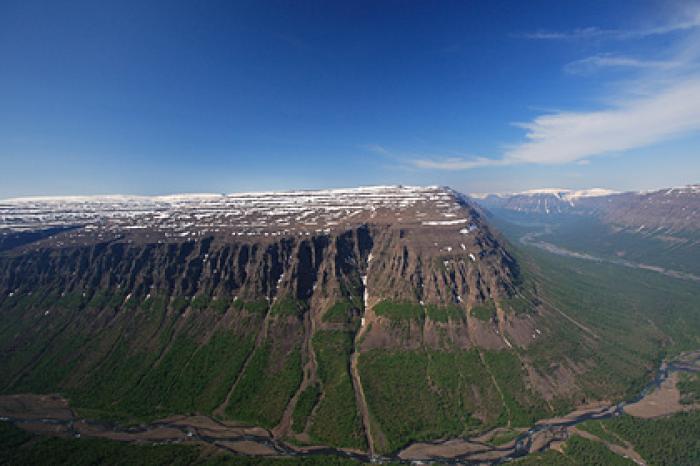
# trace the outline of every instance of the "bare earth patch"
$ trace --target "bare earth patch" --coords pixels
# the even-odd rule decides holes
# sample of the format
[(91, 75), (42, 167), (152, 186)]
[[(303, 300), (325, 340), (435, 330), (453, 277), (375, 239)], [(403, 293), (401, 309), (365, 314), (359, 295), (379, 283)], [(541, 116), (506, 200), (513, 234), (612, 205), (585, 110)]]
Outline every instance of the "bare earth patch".
[(157, 421), (159, 423), (180, 426), (184, 428), (193, 428), (197, 430), (199, 434), (217, 438), (234, 437), (249, 435), (260, 437), (270, 437), (269, 432), (265, 429), (260, 427), (240, 425), (232, 422), (220, 421), (215, 420), (206, 416), (174, 416)]
[(246, 455), (267, 456), (278, 455), (278, 452), (271, 448), (253, 441), (243, 440), (239, 441), (233, 441), (219, 442), (219, 445), (223, 446), (240, 454)]
[(71, 420), (74, 416), (72, 410), (69, 408), (68, 401), (58, 395), (44, 395), (20, 394), (18, 395), (6, 395), (0, 396), (0, 416), (9, 417), (20, 417), (24, 419), (40, 419), (47, 418), (61, 420)]
[(455, 439), (440, 443), (416, 443), (411, 445), (399, 453), (400, 458), (406, 460), (426, 460), (434, 458), (454, 458), (470, 454), (483, 452), (491, 448), (481, 444), (459, 439)]
[(141, 441), (158, 442), (183, 440), (187, 437), (181, 430), (167, 427), (160, 427), (150, 428), (144, 431), (132, 432), (126, 431), (122, 432), (104, 429), (103, 427), (97, 426), (83, 421), (79, 421), (74, 424), (74, 429), (83, 436), (108, 438), (109, 439), (121, 441)]
[(596, 416), (597, 415), (604, 415), (609, 413), (613, 408), (611, 407), (609, 402), (594, 402), (580, 407), (564, 416), (540, 420), (536, 422), (536, 425), (549, 424), (561, 424), (569, 422), (588, 414)]
[(668, 415), (687, 410), (690, 408), (680, 403), (680, 393), (677, 387), (679, 377), (678, 373), (672, 373), (657, 389), (650, 393), (637, 403), (630, 404), (624, 407), (624, 411), (628, 414), (636, 417), (645, 418), (653, 418)]

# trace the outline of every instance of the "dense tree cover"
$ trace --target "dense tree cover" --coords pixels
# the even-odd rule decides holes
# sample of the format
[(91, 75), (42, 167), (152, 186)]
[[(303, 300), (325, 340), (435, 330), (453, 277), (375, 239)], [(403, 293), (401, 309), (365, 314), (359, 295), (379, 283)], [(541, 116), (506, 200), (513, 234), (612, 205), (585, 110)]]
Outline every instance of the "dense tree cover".
[(677, 387), (681, 394), (681, 402), (684, 404), (694, 404), (700, 402), (700, 375), (697, 374), (681, 373), (679, 383), (678, 381)]
[(512, 463), (518, 466), (635, 466), (634, 462), (616, 454), (609, 449), (602, 443), (586, 439), (579, 436), (573, 436), (567, 440), (563, 448), (563, 453), (553, 450), (529, 455)]
[(622, 445), (629, 442), (634, 448), (650, 466), (687, 466), (700, 464), (700, 410), (656, 419), (643, 419), (625, 415), (605, 420), (587, 421), (578, 427), (592, 433), (607, 442)]
[(360, 355), (360, 373), (371, 415), (378, 424), (386, 439), (386, 451), (394, 451), (411, 441), (441, 438), (460, 435), (483, 426), (475, 415), (494, 423), (504, 407), (485, 368), (482, 364), (476, 351), (437, 352), (433, 351), (393, 351), (374, 350)]
[(604, 421), (605, 427), (617, 435), (633, 444), (637, 452), (652, 466), (688, 466), (700, 464), (700, 412), (695, 412), (677, 414), (670, 417), (650, 420), (635, 418), (627, 415)]
[[(222, 402), (251, 350), (260, 319), (241, 307), (232, 310), (244, 331), (223, 327), (214, 331), (202, 332), (202, 327), (208, 325), (214, 329), (222, 311), (230, 308), (232, 300), (201, 295), (191, 300), (181, 297), (172, 297), (155, 292), (146, 296), (131, 296), (104, 290), (91, 293), (65, 293), (62, 297), (42, 289), (12, 300), (4, 300), (0, 317), (0, 342), (11, 342), (14, 334), (25, 331), (28, 324), (32, 325), (33, 338), (25, 340), (29, 346), (19, 347), (12, 357), (0, 358), (0, 369), (9, 376), (2, 381), (4, 392), (60, 392), (70, 398), (72, 403), (81, 413), (99, 418), (130, 422), (148, 420), (172, 414), (192, 412), (210, 414)], [(116, 308), (121, 308), (109, 325), (84, 323), (99, 313), (103, 315)], [(181, 320), (182, 305), (190, 307), (193, 318)], [(43, 316), (43, 320), (35, 321), (37, 313)]]
[(620, 438), (615, 435), (612, 431), (609, 431), (607, 426), (602, 421), (596, 420), (589, 420), (575, 426), (581, 430), (586, 431), (596, 436), (602, 440), (609, 443), (618, 444), (622, 442)]
[(547, 451), (539, 453), (530, 454), (515, 461), (512, 464), (519, 466), (580, 466), (570, 458), (557, 451), (551, 450), (547, 450)]
[(506, 408), (502, 413), (501, 424), (509, 424), (514, 427), (527, 427), (533, 424), (536, 420), (544, 418), (551, 414), (541, 397), (525, 385), (525, 370), (515, 353), (508, 351), (496, 351), (494, 352), (484, 352), (484, 358), (490, 372), (493, 376), (501, 391)]
[(251, 358), (229, 401), (226, 411), (227, 416), (234, 419), (270, 428), (279, 423), (286, 407), (300, 385), (302, 377), (301, 358), (301, 352), (298, 346), (286, 354), (277, 354), (270, 342), (257, 348)]
[(632, 460), (624, 458), (611, 451), (608, 447), (601, 443), (578, 436), (574, 436), (567, 440), (564, 448), (564, 452), (567, 457), (573, 461), (573, 464), (584, 466), (634, 466), (635, 464)]
[(321, 393), (319, 386), (315, 383), (308, 385), (300, 394), (293, 412), (293, 422), (292, 427), (295, 432), (303, 432), (307, 423), (307, 420), (318, 400)]
[[(99, 372), (84, 387), (73, 390), (74, 396), (79, 404), (107, 411), (122, 412), (138, 417), (156, 417), (170, 414), (194, 412), (210, 413), (224, 401), (229, 389), (253, 346), (253, 336), (241, 337), (231, 332), (218, 331), (204, 345), (184, 336), (176, 338), (168, 345), (168, 350), (160, 361), (148, 369), (144, 369), (142, 365), (158, 355), (129, 355), (128, 343), (120, 342), (107, 361), (111, 367)], [(114, 382), (114, 392), (105, 394), (106, 386), (110, 381)], [(117, 404), (110, 404), (113, 398), (118, 398)], [(129, 388), (128, 382), (134, 383)]]
[[(528, 248), (529, 270), (539, 285), (539, 296), (555, 314), (543, 324), (544, 335), (531, 343), (524, 353), (541, 374), (549, 374), (560, 367), (563, 361), (587, 361), (588, 368), (585, 374), (577, 378), (578, 389), (569, 399), (555, 400), (558, 411), (570, 409), (574, 404), (587, 400), (614, 399), (627, 399), (637, 394), (642, 387), (651, 380), (663, 355), (699, 347), (700, 343), (700, 315), (696, 311), (696, 297), (700, 289), (697, 284), (667, 277), (653, 272), (624, 268), (620, 266), (556, 256)], [(559, 311), (574, 320), (555, 318)]]
[(350, 357), (353, 347), (353, 334), (345, 331), (319, 331), (314, 336), (312, 341), (318, 364), (318, 374), (322, 384), (323, 396), (311, 424), (310, 435), (316, 440), (325, 444), (362, 449), (366, 448), (366, 439), (361, 419), (356, 404), (356, 399), (352, 383), (350, 371)]

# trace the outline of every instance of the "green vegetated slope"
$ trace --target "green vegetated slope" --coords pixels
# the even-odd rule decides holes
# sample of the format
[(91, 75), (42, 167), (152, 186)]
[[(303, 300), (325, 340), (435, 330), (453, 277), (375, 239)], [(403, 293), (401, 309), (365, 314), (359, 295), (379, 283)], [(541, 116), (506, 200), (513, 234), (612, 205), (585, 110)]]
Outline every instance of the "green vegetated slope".
[(371, 415), (380, 426), (386, 438), (385, 451), (394, 451), (410, 441), (433, 439), (461, 435), (483, 425), (494, 425), (501, 416), (503, 405), (487, 371), (476, 350), (444, 352), (428, 351), (393, 351), (375, 350), (360, 355), (360, 372)]
[(148, 419), (170, 414), (195, 412), (210, 414), (222, 403), (252, 351), (265, 314), (258, 304), (233, 303), (230, 299), (209, 300), (208, 305), (196, 306), (180, 297), (155, 296), (128, 299), (119, 293), (100, 292), (90, 296), (75, 295), (59, 297), (39, 290), (27, 295), (7, 298), (1, 302), (0, 350), (5, 357), (0, 358), (0, 369), (5, 376), (2, 381), (2, 392), (60, 392), (68, 395), (74, 405), (91, 416), (119, 419)]
[(630, 444), (634, 449), (649, 465), (678, 466), (687, 466), (700, 464), (700, 410), (656, 419), (641, 419), (626, 415), (611, 419), (596, 421), (588, 421), (580, 427), (608, 443), (621, 445)]
[(354, 317), (359, 314), (359, 309), (363, 309), (363, 304), (358, 301), (360, 300), (354, 297), (353, 301), (347, 300), (336, 301), (323, 315), (323, 322), (342, 323), (351, 323)]
[(304, 307), (303, 303), (288, 299), (282, 299), (271, 306), (266, 332), (260, 343), (251, 356), (240, 378), (233, 390), (224, 413), (229, 418), (269, 428), (273, 427), (279, 423), (286, 408), (302, 381), (302, 355), (303, 329), (298, 322)]
[(420, 351), (395, 351), (375, 350), (362, 354), (360, 360), (361, 376), (371, 414), (383, 433), (387, 443), (379, 449), (390, 453), (413, 441), (428, 440), (473, 434), (498, 426), (528, 427), (537, 420), (553, 414), (540, 395), (527, 386), (526, 373), (517, 354), (510, 351), (457, 350), (437, 351), (427, 349)]
[(294, 394), (302, 379), (300, 350), (296, 348), (286, 354), (276, 349), (272, 343), (268, 343), (257, 348), (230, 399), (226, 413), (230, 418), (270, 428), (276, 425), (280, 420), (287, 405)]
[(199, 456), (198, 448), (177, 445), (142, 446), (101, 439), (71, 439), (35, 436), (17, 428), (7, 422), (0, 422), (0, 464), (7, 465), (76, 465), (164, 465), (182, 466), (194, 464)]
[(350, 371), (350, 355), (353, 349), (353, 333), (342, 331), (319, 331), (314, 336), (312, 341), (318, 364), (318, 374), (322, 388), (322, 395), (317, 409), (311, 422), (309, 432), (313, 439), (321, 443), (344, 447), (366, 449), (366, 438), (357, 406)]
[[(700, 285), (694, 282), (671, 278), (654, 272), (627, 268), (615, 265), (561, 257), (528, 248), (527, 252), (537, 262), (535, 269), (542, 297), (590, 331), (589, 335), (596, 347), (602, 350), (593, 355), (587, 354), (587, 347), (571, 337), (562, 339), (557, 345), (534, 344), (529, 351), (535, 362), (548, 363), (548, 352), (557, 357), (565, 355), (575, 359), (591, 357), (597, 368), (587, 386), (592, 394), (602, 390), (636, 389), (645, 377), (638, 370), (646, 366), (653, 371), (662, 353), (672, 354), (700, 347), (700, 315), (697, 311), (697, 297), (700, 292)], [(562, 324), (559, 329), (565, 336), (567, 319), (555, 321)]]
[(321, 394), (320, 388), (317, 383), (311, 384), (302, 391), (297, 401), (293, 414), (293, 429), (297, 432), (304, 432), (308, 423), (308, 419), (317, 403)]
[(532, 425), (538, 420), (553, 414), (547, 407), (541, 396), (534, 392), (526, 383), (527, 376), (517, 355), (509, 351), (500, 351), (498, 352), (484, 352), (484, 359), (502, 394), (505, 409), (499, 420), (502, 425), (510, 425), (514, 427), (527, 427)]

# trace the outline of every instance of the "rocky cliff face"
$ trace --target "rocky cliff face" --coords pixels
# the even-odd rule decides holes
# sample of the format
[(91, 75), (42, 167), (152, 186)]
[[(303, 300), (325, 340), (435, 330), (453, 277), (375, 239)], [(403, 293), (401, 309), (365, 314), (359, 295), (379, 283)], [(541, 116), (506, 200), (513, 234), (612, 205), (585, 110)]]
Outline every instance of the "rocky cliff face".
[[(500, 240), (463, 197), (446, 189), (383, 188), (376, 191), (359, 190), (353, 207), (345, 204), (353, 192), (344, 192), (337, 205), (330, 202), (331, 195), (306, 192), (307, 202), (290, 215), (290, 204), (299, 208), (297, 196), (281, 197), (272, 214), (266, 205), (263, 212), (253, 213), (255, 201), (246, 200), (250, 211), (241, 213), (238, 224), (228, 213), (229, 204), (224, 200), (211, 223), (191, 223), (189, 218), (200, 216), (195, 208), (182, 216), (175, 209), (168, 214), (181, 223), (166, 226), (153, 220), (153, 212), (125, 215), (126, 207), (117, 210), (123, 214), (119, 221), (100, 217), (99, 208), (82, 201), (70, 207), (59, 201), (66, 218), (59, 218), (46, 200), (43, 208), (51, 214), (33, 213), (34, 217), (51, 217), (52, 235), (37, 234), (35, 224), (29, 232), (17, 233), (18, 229), (30, 226), (37, 220), (22, 219), (20, 213), (5, 213), (11, 217), (15, 244), (23, 234), (32, 240), (7, 251), (0, 261), (0, 287), (5, 295), (28, 293), (37, 288), (65, 294), (91, 295), (100, 290), (120, 293), (136, 300), (159, 294), (173, 297), (255, 301), (262, 300), (272, 304), (280, 297), (310, 303), (346, 300), (362, 307), (366, 287), (370, 301), (404, 302), (440, 306), (458, 306), (466, 315), (469, 308), (492, 299), (507, 298), (514, 294), (518, 268)], [(93, 213), (86, 223), (67, 229), (64, 224), (76, 222), (80, 208)], [(327, 216), (341, 204), (350, 211), (350, 216)], [(110, 202), (104, 215), (110, 215), (116, 207)], [(33, 211), (25, 206), (15, 207), (15, 211)], [(286, 225), (284, 231), (276, 231), (278, 223)], [(312, 309), (320, 317), (325, 309)]]

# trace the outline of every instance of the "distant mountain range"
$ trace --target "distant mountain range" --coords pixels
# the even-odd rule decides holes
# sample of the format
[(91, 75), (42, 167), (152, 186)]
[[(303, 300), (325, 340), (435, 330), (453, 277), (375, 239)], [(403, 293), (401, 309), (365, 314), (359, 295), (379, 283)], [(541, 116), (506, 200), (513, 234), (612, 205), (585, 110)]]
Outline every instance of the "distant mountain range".
[(700, 184), (645, 192), (616, 192), (599, 188), (584, 190), (550, 189), (532, 190), (519, 193), (505, 194), (478, 194), (470, 196), (486, 208), (530, 214), (550, 215), (573, 214), (594, 215), (607, 223), (644, 230), (661, 230), (669, 232), (700, 231)]

